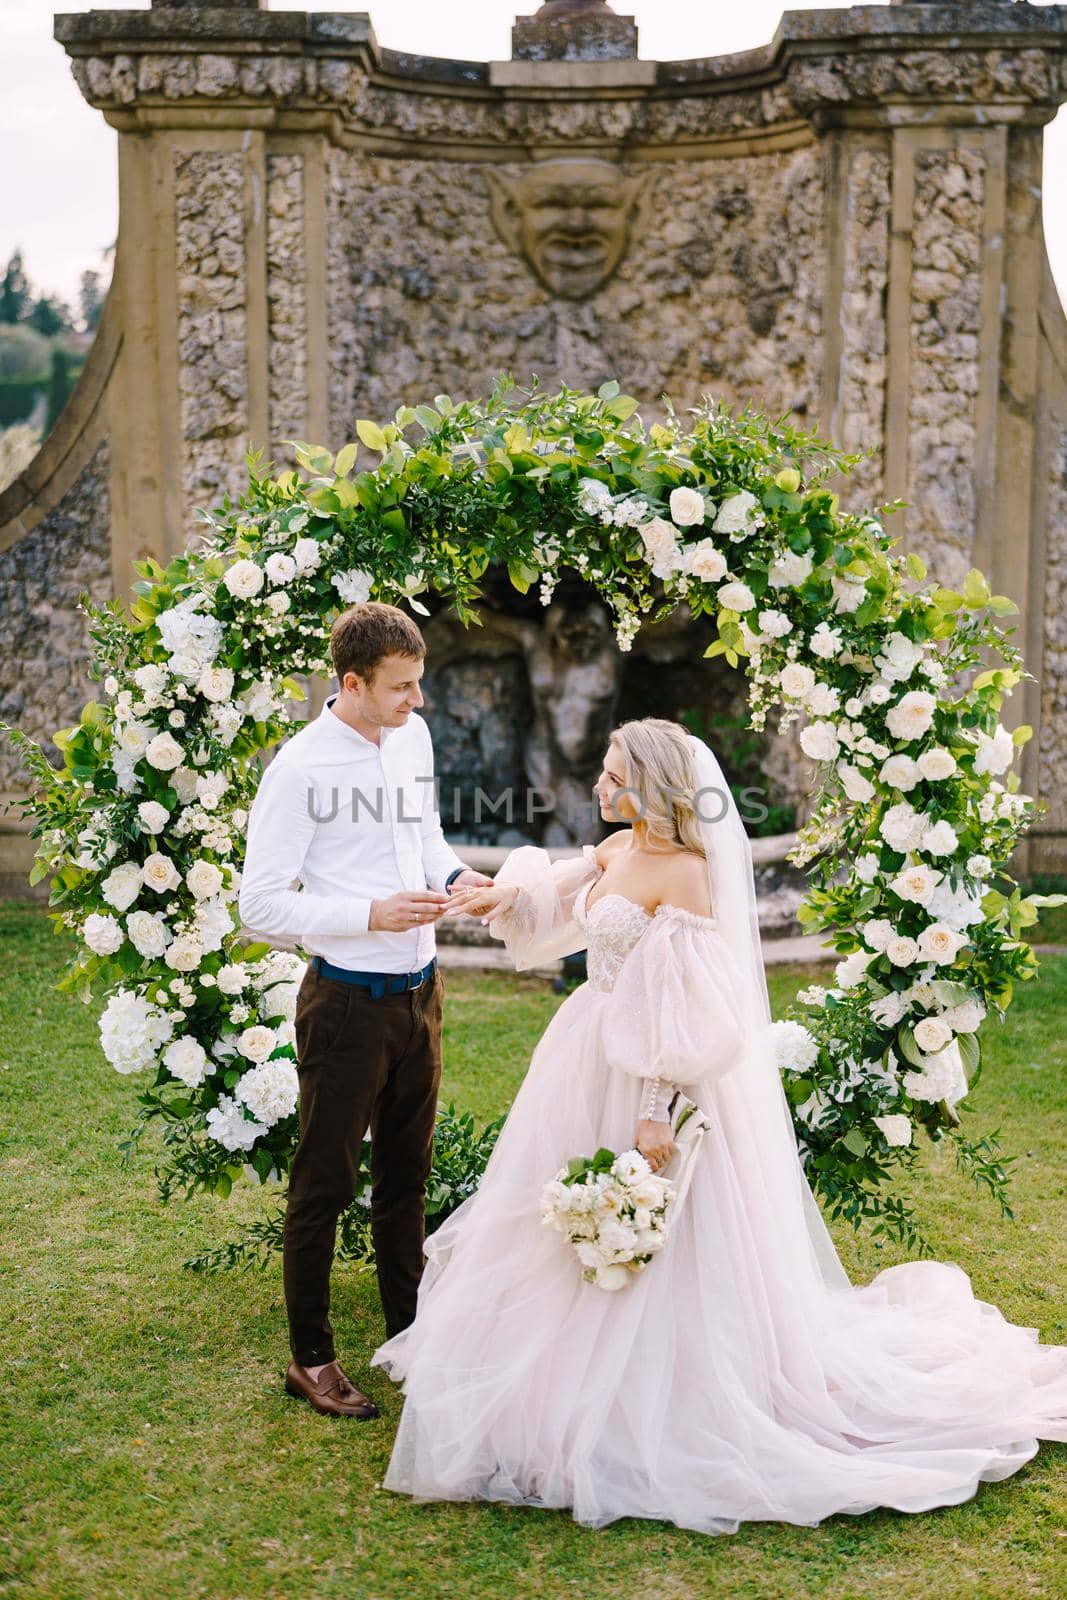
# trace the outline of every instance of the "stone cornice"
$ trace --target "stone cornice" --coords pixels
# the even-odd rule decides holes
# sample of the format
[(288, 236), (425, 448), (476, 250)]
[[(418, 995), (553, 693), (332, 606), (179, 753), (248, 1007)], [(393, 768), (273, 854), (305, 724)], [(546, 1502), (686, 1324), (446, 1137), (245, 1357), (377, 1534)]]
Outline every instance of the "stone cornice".
[(980, 0), (968, 6), (862, 6), (843, 11), (787, 12), (768, 45), (731, 56), (673, 62), (554, 62), (473, 63), (385, 50), (377, 44), (369, 16), (198, 7), (58, 15), (54, 32), (73, 59), (74, 74), (85, 97), (119, 127), (219, 123), (252, 114), (258, 126), (322, 127), (340, 141), (420, 149), (436, 143), (452, 152), (504, 158), (510, 149), (617, 146), (652, 159), (679, 141), (686, 150), (805, 123), (819, 128), (835, 121), (892, 127), (910, 121), (1045, 123), (1067, 97), (1067, 5), (1038, 8)]

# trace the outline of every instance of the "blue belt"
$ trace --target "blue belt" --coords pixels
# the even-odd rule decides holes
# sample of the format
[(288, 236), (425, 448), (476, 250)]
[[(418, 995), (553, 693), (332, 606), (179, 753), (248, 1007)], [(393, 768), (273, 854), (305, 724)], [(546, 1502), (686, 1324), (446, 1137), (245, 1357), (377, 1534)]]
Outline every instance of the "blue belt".
[(355, 971), (334, 965), (315, 954), (309, 964), (318, 975), (341, 982), (369, 989), (372, 1000), (380, 998), (385, 994), (402, 993), (418, 988), (423, 982), (432, 978), (437, 968), (436, 956), (420, 971), (403, 974), (396, 974)]

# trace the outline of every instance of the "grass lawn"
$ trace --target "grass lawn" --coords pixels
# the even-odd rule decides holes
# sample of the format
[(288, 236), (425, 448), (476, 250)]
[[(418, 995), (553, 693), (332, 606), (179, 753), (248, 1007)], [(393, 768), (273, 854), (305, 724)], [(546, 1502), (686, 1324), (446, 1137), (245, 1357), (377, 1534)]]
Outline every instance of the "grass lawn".
[[(0, 1594), (63, 1600), (393, 1600), (397, 1596), (507, 1599), (596, 1595), (601, 1600), (824, 1596), (848, 1600), (877, 1596), (979, 1599), (1062, 1595), (1067, 1556), (1067, 1447), (1045, 1443), (1024, 1470), (961, 1505), (914, 1517), (888, 1511), (833, 1519), (816, 1529), (749, 1523), (733, 1537), (712, 1538), (630, 1519), (593, 1532), (563, 1513), (480, 1505), (420, 1506), (380, 1489), (401, 1399), (380, 1371), (367, 1374), (362, 1360), (384, 1336), (372, 1277), (349, 1268), (335, 1272), (333, 1312), (342, 1359), (383, 1405), (383, 1418), (368, 1425), (322, 1418), (281, 1390), (287, 1351), (279, 1265), (261, 1274), (191, 1275), (181, 1262), (226, 1237), (236, 1215), (253, 1215), (265, 1198), (242, 1184), (228, 1203), (206, 1198), (162, 1206), (153, 1193), (150, 1147), (124, 1172), (116, 1148), (134, 1121), (134, 1087), (106, 1065), (96, 1045), (95, 1012), (53, 992), (63, 952), (38, 908), (0, 906), (0, 1201), (4, 1225), (0, 1294), (4, 1376), (0, 1433)], [(987, 1029), (988, 1065), (974, 1097), (982, 1128), (1001, 1126), (1006, 1150), (1018, 1154), (1014, 1223), (1005, 1221), (942, 1160), (929, 1154), (913, 1192), (938, 1257), (960, 1263), (981, 1295), (1052, 1343), (1066, 1343), (1067, 1204), (1063, 1118), (1067, 958), (1047, 958), (1039, 982), (1022, 988), (1005, 1027)], [(507, 1106), (557, 997), (538, 980), (458, 972), (448, 975), (445, 1093), (485, 1120)], [(852, 1278), (863, 1281), (904, 1253), (837, 1228), (836, 1235)], [(779, 1009), (814, 972), (773, 969), (773, 1001)]]

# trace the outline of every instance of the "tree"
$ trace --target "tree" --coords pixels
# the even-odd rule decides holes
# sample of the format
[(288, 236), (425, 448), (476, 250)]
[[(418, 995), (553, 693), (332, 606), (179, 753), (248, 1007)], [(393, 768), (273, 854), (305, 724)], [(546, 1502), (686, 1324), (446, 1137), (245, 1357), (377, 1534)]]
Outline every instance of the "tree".
[(0, 284), (0, 323), (13, 324), (26, 320), (30, 304), (31, 289), (24, 270), (21, 251), (16, 249), (9, 261)]
[(94, 331), (98, 324), (103, 308), (105, 293), (101, 286), (101, 275), (98, 271), (90, 269), (82, 273), (80, 291), (80, 307), (81, 315), (86, 331)]
[(56, 296), (42, 294), (34, 302), (27, 319), (31, 325), (46, 336), (51, 338), (65, 331), (72, 331), (72, 323), (69, 307)]
[(70, 364), (68, 354), (62, 347), (57, 346), (53, 348), (49, 395), (48, 412), (45, 430), (46, 436), (51, 430), (71, 393)]

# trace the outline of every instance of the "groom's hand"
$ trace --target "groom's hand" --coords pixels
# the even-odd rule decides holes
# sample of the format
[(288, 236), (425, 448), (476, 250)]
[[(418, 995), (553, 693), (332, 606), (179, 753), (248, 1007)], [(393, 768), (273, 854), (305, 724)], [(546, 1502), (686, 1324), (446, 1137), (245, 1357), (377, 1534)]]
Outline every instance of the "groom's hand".
[(492, 878), (472, 869), (466, 869), (454, 878), (449, 886), (448, 892), (450, 896), (456, 888), (490, 887), (493, 882)]
[(446, 895), (433, 891), (402, 891), (384, 899), (371, 901), (368, 931), (384, 931), (405, 932), (420, 925), (434, 923), (448, 909), (449, 901)]

